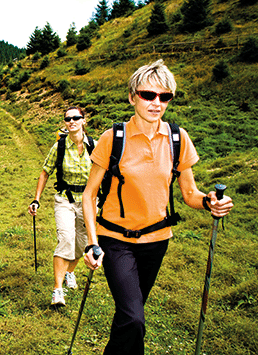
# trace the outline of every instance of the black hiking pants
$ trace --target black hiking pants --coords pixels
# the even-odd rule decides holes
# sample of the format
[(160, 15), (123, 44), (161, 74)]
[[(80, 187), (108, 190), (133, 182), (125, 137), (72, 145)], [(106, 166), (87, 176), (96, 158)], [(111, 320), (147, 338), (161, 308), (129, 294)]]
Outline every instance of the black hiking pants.
[(111, 329), (110, 338), (103, 355), (144, 355), (144, 350), (145, 323), (144, 310), (144, 305), (151, 289), (154, 283), (166, 251), (168, 246), (168, 240), (150, 243), (138, 244), (123, 242), (110, 237), (99, 236), (99, 244), (105, 254), (103, 261), (103, 266), (108, 283), (115, 302), (116, 309)]

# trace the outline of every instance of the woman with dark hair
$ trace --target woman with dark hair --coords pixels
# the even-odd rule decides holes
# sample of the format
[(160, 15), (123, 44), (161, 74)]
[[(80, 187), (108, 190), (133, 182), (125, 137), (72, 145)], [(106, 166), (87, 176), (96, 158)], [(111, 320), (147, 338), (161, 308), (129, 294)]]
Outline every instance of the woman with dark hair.
[[(55, 195), (55, 216), (58, 244), (55, 250), (53, 263), (54, 271), (54, 288), (51, 305), (65, 305), (64, 292), (62, 285), (65, 278), (66, 287), (74, 289), (78, 287), (75, 279), (74, 270), (79, 260), (82, 256), (87, 242), (87, 238), (86, 231), (83, 219), (82, 206), (82, 194), (86, 185), (91, 165), (91, 161), (87, 149), (89, 143), (88, 138), (84, 132), (84, 126), (86, 122), (84, 113), (82, 109), (78, 107), (71, 107), (64, 113), (64, 123), (68, 134), (65, 140), (65, 152), (62, 166), (63, 170), (63, 178), (66, 188)], [(39, 201), (49, 177), (53, 172), (56, 166), (58, 151), (58, 142), (56, 142), (50, 150), (48, 155), (44, 163), (43, 168), (38, 181), (34, 201), (29, 205), (28, 212), (33, 216), (35, 216), (39, 207)], [(69, 190), (70, 196), (68, 196), (67, 190)]]

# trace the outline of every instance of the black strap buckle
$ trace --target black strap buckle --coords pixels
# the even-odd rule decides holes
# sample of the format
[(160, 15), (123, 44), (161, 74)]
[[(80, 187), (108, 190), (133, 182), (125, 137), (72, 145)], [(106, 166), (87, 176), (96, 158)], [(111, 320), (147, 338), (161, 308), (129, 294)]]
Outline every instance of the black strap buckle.
[(133, 230), (125, 229), (123, 233), (123, 236), (127, 238), (140, 238), (141, 236), (141, 231), (139, 230)]
[(176, 169), (178, 168), (173, 168), (172, 170), (172, 174), (177, 178), (179, 178), (181, 173), (181, 172)]
[(87, 185), (70, 185), (71, 192), (72, 191), (78, 193), (79, 193), (83, 192), (86, 186)]

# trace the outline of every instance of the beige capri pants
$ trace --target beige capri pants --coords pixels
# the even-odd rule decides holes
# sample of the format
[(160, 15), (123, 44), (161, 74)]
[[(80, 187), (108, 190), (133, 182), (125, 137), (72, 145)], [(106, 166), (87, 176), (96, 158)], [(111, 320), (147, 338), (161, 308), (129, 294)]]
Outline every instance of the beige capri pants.
[(54, 255), (68, 260), (73, 260), (78, 259), (83, 256), (84, 251), (87, 244), (87, 239), (86, 230), (83, 217), (82, 206), (82, 202), (69, 203), (69, 201), (62, 197), (58, 193), (55, 196), (55, 216), (58, 244), (55, 250)]

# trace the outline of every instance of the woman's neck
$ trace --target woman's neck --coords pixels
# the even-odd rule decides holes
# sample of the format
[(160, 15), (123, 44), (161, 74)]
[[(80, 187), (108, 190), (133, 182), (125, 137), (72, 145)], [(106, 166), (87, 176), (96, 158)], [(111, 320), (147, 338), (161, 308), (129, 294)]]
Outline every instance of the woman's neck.
[(79, 131), (77, 132), (69, 132), (69, 136), (72, 141), (78, 146), (81, 144), (82, 144), (83, 140), (83, 131)]
[(159, 128), (160, 122), (160, 120), (153, 122), (149, 122), (145, 120), (141, 119), (136, 120), (138, 119), (135, 117), (134, 116), (136, 126), (137, 126), (139, 130), (143, 133), (151, 140), (155, 135)]

